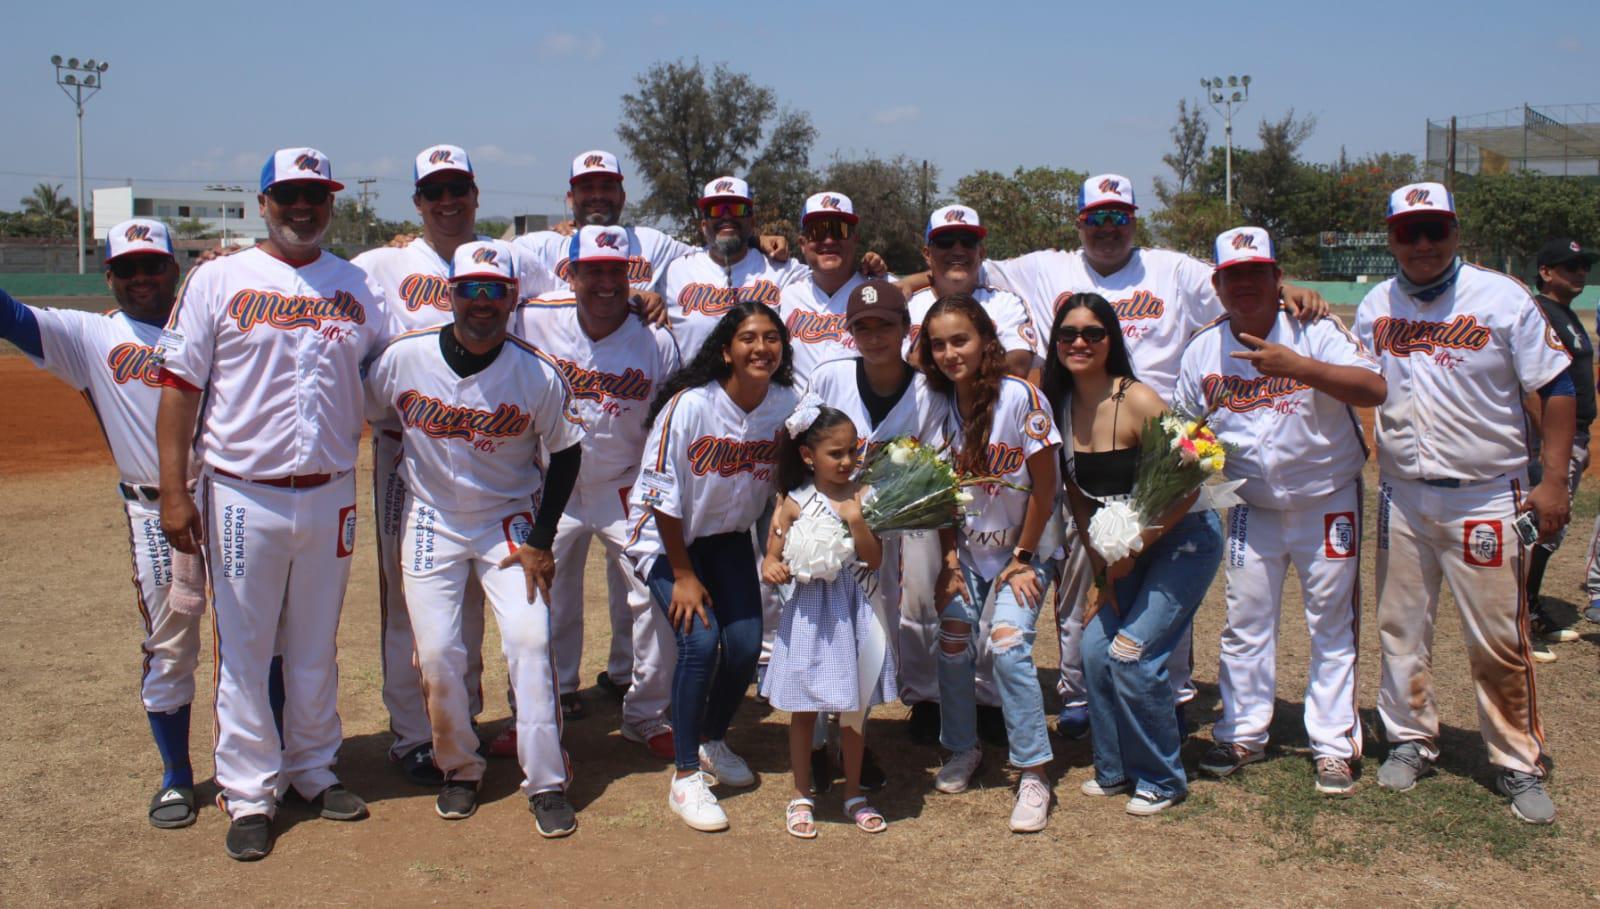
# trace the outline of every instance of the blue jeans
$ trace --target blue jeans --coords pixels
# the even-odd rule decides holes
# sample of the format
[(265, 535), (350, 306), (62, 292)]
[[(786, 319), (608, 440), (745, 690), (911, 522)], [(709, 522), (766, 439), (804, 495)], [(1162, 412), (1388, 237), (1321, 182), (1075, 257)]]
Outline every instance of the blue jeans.
[[(677, 658), (672, 684), (672, 705), (676, 767), (681, 770), (699, 769), (698, 746), (702, 740), (722, 740), (756, 672), (762, 633), (761, 595), (751, 535), (747, 531), (712, 535), (691, 541), (687, 546), (693, 569), (712, 600), (705, 625), (696, 618), (687, 634), (674, 624), (673, 631), (677, 644)], [(668, 613), (674, 584), (673, 570), (665, 555), (655, 561), (646, 583), (659, 608)]]
[(1164, 798), (1185, 796), (1188, 782), (1179, 756), (1181, 742), (1166, 662), (1174, 646), (1188, 635), (1192, 620), (1223, 558), (1221, 524), (1214, 511), (1187, 514), (1175, 527), (1137, 558), (1131, 573), (1115, 582), (1116, 607), (1106, 603), (1083, 629), (1082, 648), (1097, 782), (1106, 787), (1131, 781), (1136, 791)]
[[(966, 581), (977, 602), (973, 604), (958, 595), (941, 612), (941, 619), (966, 623), (969, 629), (963, 641), (941, 628), (937, 667), (941, 709), (941, 743), (953, 753), (977, 748), (975, 670), (978, 645), (986, 644), (993, 658), (993, 674), (1007, 728), (1010, 765), (1019, 768), (1038, 767), (1052, 760), (1041, 690), (1032, 657), (1038, 609), (1019, 602), (1009, 584), (997, 585), (963, 566)], [(982, 606), (992, 591), (994, 595), (990, 640), (981, 643), (977, 637)], [(1042, 596), (1054, 577), (1050, 564), (1035, 564)], [(946, 645), (965, 645), (959, 654), (947, 652)]]

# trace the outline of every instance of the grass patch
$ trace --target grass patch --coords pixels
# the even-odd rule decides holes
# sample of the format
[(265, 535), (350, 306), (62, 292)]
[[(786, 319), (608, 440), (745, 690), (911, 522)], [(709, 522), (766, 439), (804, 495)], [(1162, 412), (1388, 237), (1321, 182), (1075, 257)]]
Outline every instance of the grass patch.
[(412, 861), (407, 866), (408, 871), (430, 883), (466, 883), (469, 879), (469, 875), (464, 869), (452, 867), (446, 867), (424, 861)]

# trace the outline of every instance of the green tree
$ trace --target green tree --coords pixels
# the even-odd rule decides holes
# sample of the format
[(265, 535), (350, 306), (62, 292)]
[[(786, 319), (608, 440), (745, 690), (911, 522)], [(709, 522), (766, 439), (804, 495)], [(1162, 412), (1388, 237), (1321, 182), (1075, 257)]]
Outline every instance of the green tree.
[(1040, 249), (1073, 249), (1079, 245), (1075, 223), (1078, 191), (1087, 174), (1066, 168), (1037, 167), (1029, 168), (1018, 167), (1010, 177), (994, 171), (980, 170), (964, 177), (953, 187), (957, 201), (975, 209), (989, 232), (985, 243), (989, 257), (999, 259), (1009, 258)]
[(72, 198), (63, 194), (61, 185), (38, 183), (29, 194), (21, 200), (23, 217), (31, 223), (34, 235), (50, 237), (71, 237), (76, 219), (76, 210)]
[(925, 214), (922, 208), (922, 197), (933, 198), (937, 191), (938, 169), (929, 165), (926, 187), (921, 163), (901, 154), (887, 160), (870, 154), (857, 160), (836, 157), (829, 162), (818, 184), (819, 189), (839, 192), (849, 197), (860, 219), (858, 248), (863, 252), (873, 251), (882, 256), (893, 274), (907, 274), (924, 269), (921, 253)]
[(220, 230), (212, 230), (206, 222), (197, 218), (192, 218), (170, 223), (170, 230), (177, 238), (192, 239), (208, 239), (222, 236)]
[(1531, 280), (1533, 255), (1541, 244), (1553, 236), (1570, 236), (1591, 242), (1600, 237), (1600, 184), (1593, 180), (1546, 176), (1524, 170), (1500, 175), (1457, 176), (1455, 199), (1462, 226), (1462, 256), (1505, 271), (1519, 274)]

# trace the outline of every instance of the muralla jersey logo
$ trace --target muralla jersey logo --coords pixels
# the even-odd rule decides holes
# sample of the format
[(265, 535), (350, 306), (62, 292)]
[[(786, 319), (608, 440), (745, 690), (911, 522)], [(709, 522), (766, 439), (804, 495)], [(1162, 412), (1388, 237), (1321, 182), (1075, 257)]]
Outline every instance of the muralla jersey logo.
[(786, 322), (792, 342), (814, 344), (832, 341), (843, 343), (850, 339), (846, 327), (846, 316), (842, 313), (821, 313), (803, 310), (795, 310)]
[(1020, 471), (1025, 462), (1025, 455), (1022, 448), (1011, 446), (998, 442), (993, 442), (988, 445), (987, 456), (987, 469), (991, 475), (1002, 476)]
[(770, 281), (758, 280), (752, 284), (736, 288), (731, 288), (701, 283), (690, 283), (679, 293), (678, 304), (686, 315), (698, 313), (710, 316), (719, 316), (730, 310), (740, 301), (762, 303), (777, 308), (781, 290)]
[(132, 381), (138, 381), (152, 388), (160, 387), (160, 372), (161, 358), (157, 348), (130, 342), (124, 342), (113, 347), (106, 358), (113, 380), (118, 384), (127, 384)]
[[(630, 285), (642, 285), (647, 286), (653, 282), (653, 268), (649, 260), (641, 256), (632, 255), (627, 259), (627, 279)], [(555, 275), (562, 280), (570, 283), (571, 268), (569, 258), (560, 259), (555, 268)]]
[(1222, 406), (1233, 412), (1245, 413), (1273, 406), (1274, 399), (1309, 389), (1308, 385), (1290, 378), (1263, 376), (1249, 377), (1215, 374), (1207, 374), (1201, 381), (1202, 390), (1208, 406)]
[(754, 473), (762, 469), (769, 469), (775, 463), (778, 446), (777, 438), (754, 440), (742, 440), (706, 435), (696, 439), (688, 446), (687, 455), (691, 472), (698, 476), (716, 475), (724, 477), (731, 477), (741, 473)]
[(406, 276), (399, 285), (399, 295), (407, 310), (414, 311), (430, 307), (449, 312), (451, 305), (447, 279), (438, 275), (417, 273)]
[(308, 296), (287, 296), (277, 292), (246, 289), (236, 293), (229, 303), (228, 314), (241, 331), (248, 332), (259, 325), (285, 330), (304, 328), (320, 329), (325, 322), (365, 323), (364, 309), (352, 294), (346, 291), (337, 291), (332, 298)]
[(620, 375), (582, 366), (573, 361), (556, 357), (551, 357), (567, 380), (574, 399), (598, 402), (608, 398), (624, 400), (643, 401), (649, 398), (653, 384), (651, 380), (641, 369), (629, 367)]
[(500, 404), (492, 411), (451, 404), (408, 388), (396, 400), (396, 408), (405, 426), (418, 429), (430, 437), (444, 439), (456, 439), (471, 442), (480, 437), (510, 438), (524, 433), (532, 423), (532, 417), (515, 405)]
[(1161, 318), (1165, 308), (1163, 300), (1148, 290), (1138, 290), (1130, 296), (1116, 301), (1112, 305), (1119, 319), (1123, 321), (1134, 320), (1152, 320)]
[(1482, 350), (1491, 341), (1491, 331), (1470, 315), (1459, 315), (1448, 322), (1415, 321), (1384, 316), (1375, 321), (1373, 331), (1375, 346), (1379, 352), (1387, 351), (1398, 356), (1408, 356), (1413, 353), (1435, 354), (1440, 348), (1462, 350)]

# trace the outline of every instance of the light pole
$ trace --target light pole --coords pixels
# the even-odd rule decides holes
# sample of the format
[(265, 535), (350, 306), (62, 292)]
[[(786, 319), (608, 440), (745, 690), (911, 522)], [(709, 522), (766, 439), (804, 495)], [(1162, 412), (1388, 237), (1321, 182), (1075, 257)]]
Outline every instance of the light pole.
[(78, 184), (77, 201), (77, 262), (79, 275), (85, 274), (84, 192), (83, 111), (85, 102), (103, 87), (104, 72), (110, 67), (107, 62), (88, 59), (81, 62), (75, 57), (64, 60), (59, 54), (50, 57), (56, 71), (56, 82), (74, 103), (77, 121), (76, 137), (77, 141)]
[(1241, 105), (1247, 101), (1251, 79), (1250, 75), (1238, 76), (1231, 75), (1225, 80), (1221, 77), (1200, 80), (1202, 86), (1207, 92), (1208, 103), (1224, 118), (1226, 146), (1225, 161), (1225, 195), (1227, 208), (1231, 212), (1232, 200), (1231, 154), (1232, 150), (1232, 109), (1235, 104)]
[[(228, 219), (228, 201), (224, 199), (222, 205), (222, 247), (226, 248), (229, 243), (227, 219)], [(247, 192), (243, 186), (214, 184), (205, 187), (207, 191), (226, 192)]]

